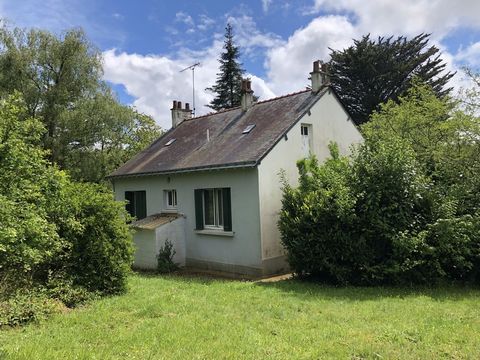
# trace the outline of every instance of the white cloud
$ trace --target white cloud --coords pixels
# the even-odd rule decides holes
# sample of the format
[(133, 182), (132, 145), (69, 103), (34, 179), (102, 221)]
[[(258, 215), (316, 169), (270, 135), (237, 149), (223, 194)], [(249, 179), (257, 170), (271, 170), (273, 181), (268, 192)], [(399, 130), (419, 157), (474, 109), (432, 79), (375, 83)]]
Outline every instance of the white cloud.
[(461, 50), (456, 54), (454, 59), (457, 63), (462, 64), (474, 68), (480, 67), (480, 41), (472, 44), (466, 48)]
[(190, 26), (194, 26), (194, 22), (192, 17), (188, 14), (184, 12), (180, 11), (175, 14), (175, 21), (178, 22), (184, 23), (186, 25)]
[(262, 0), (262, 8), (265, 13), (267, 13), (272, 2), (272, 0)]
[(140, 111), (151, 115), (162, 128), (169, 128), (171, 124), (170, 110), (173, 100), (178, 100), (192, 104), (192, 74), (190, 70), (182, 72), (179, 71), (198, 61), (202, 64), (195, 69), (196, 104), (197, 116), (211, 111), (206, 106), (214, 96), (203, 89), (213, 84), (218, 68), (217, 58), (222, 46), (222, 42), (216, 41), (205, 51), (195, 52), (184, 50), (178, 53), (178, 59), (165, 56), (130, 54), (112, 49), (104, 52), (104, 79), (112, 83), (122, 84), (128, 94), (135, 98), (133, 105)]
[(374, 35), (395, 34), (410, 35), (416, 35), (422, 32), (432, 32), (433, 38), (442, 38), (452, 29), (460, 26), (469, 27), (480, 27), (480, 2), (476, 0), (451, 1), (447, 0), (371, 0), (367, 1), (361, 0), (315, 0), (313, 11), (345, 12), (353, 14), (356, 21), (356, 25), (362, 34), (370, 33)]
[(308, 74), (311, 70), (312, 62), (317, 59), (328, 60), (329, 48), (341, 49), (351, 44), (351, 39), (357, 34), (354, 27), (345, 16), (324, 16), (312, 20), (307, 26), (296, 31), (294, 33), (283, 46), (271, 48), (268, 52), (265, 65), (268, 70), (268, 84), (273, 91), (278, 94), (282, 94), (303, 89), (307, 85), (309, 85)]
[(296, 30), (283, 45), (271, 48), (267, 53), (265, 64), (267, 72), (267, 84), (277, 94), (298, 90), (308, 84), (306, 77), (313, 60), (318, 59), (328, 60), (330, 48), (340, 50), (351, 45), (353, 39), (357, 39), (366, 34), (370, 33), (373, 39), (378, 36), (405, 35), (411, 37), (423, 32), (432, 33), (431, 42), (439, 48), (447, 65), (447, 71), (458, 72), (451, 81), (451, 85), (458, 87), (466, 85), (458, 65), (462, 63), (476, 66), (480, 66), (480, 42), (472, 45), (455, 55), (450, 54), (442, 42), (451, 31), (463, 27), (480, 28), (480, 0), (466, 0), (454, 2), (443, 0), (405, 0), (401, 2), (397, 0), (315, 0), (313, 7), (309, 9), (308, 14), (319, 14), (316, 18), (303, 28)]
[(270, 32), (263, 32), (258, 29), (256, 23), (252, 17), (247, 15), (242, 15), (237, 17), (231, 16), (227, 17), (227, 22), (233, 26), (235, 39), (236, 43), (246, 55), (248, 55), (253, 52), (259, 51), (280, 46), (284, 44), (284, 40), (282, 40), (280, 36)]
[(214, 25), (215, 23), (215, 21), (211, 18), (204, 14), (201, 14), (199, 17), (199, 23), (197, 26), (198, 29), (202, 31), (204, 31), (208, 29)]

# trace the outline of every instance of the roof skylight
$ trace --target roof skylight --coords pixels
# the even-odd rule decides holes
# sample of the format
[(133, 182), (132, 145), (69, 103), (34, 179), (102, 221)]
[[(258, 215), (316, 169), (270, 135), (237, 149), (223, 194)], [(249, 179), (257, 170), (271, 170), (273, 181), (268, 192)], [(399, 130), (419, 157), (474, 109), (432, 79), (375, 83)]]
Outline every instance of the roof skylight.
[(243, 130), (242, 134), (247, 134), (257, 125), (253, 124), (249, 124), (251, 125), (247, 125), (247, 127)]
[(170, 146), (174, 142), (177, 140), (174, 138), (172, 139), (171, 139), (163, 146)]

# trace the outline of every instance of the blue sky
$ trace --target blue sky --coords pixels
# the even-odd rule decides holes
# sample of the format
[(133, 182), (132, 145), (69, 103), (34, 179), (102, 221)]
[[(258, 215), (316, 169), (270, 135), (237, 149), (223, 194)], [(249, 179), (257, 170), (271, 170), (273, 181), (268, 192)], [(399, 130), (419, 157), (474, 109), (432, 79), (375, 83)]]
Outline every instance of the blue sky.
[[(441, 49), (449, 70), (458, 70), (465, 64), (477, 70), (480, 64), (480, 1), (466, 0), (457, 1), (437, 0), (303, 0), (205, 1), (162, 1), (26, 0), (0, 0), (0, 15), (16, 26), (44, 28), (59, 34), (64, 30), (73, 27), (82, 27), (95, 45), (104, 53), (104, 77), (116, 91), (121, 100), (152, 116), (164, 129), (170, 126), (169, 110), (172, 100), (191, 102), (191, 73), (179, 71), (198, 60), (202, 65), (196, 69), (196, 88), (197, 114), (205, 113), (212, 95), (203, 89), (213, 84), (218, 67), (217, 59), (221, 50), (225, 24), (229, 21), (234, 27), (237, 43), (241, 48), (243, 65), (251, 78), (254, 91), (263, 99), (303, 89), (308, 83), (308, 74), (312, 61), (318, 59), (328, 60), (329, 48), (342, 49), (350, 45), (352, 40), (368, 33), (374, 36), (406, 35), (410, 37), (422, 32), (432, 33), (431, 41)], [(452, 83), (457, 88), (468, 85), (460, 70)]]

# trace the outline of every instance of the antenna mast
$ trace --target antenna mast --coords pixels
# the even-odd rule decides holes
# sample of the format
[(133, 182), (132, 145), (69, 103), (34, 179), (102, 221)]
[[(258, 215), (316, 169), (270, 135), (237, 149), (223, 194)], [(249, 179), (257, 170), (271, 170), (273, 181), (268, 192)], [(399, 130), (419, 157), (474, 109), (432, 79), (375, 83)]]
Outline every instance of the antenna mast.
[(180, 71), (181, 72), (183, 72), (189, 69), (193, 70), (192, 71), (192, 95), (193, 99), (192, 103), (193, 107), (193, 117), (195, 117), (195, 69), (198, 65), (199, 67), (201, 63), (197, 62), (185, 68)]

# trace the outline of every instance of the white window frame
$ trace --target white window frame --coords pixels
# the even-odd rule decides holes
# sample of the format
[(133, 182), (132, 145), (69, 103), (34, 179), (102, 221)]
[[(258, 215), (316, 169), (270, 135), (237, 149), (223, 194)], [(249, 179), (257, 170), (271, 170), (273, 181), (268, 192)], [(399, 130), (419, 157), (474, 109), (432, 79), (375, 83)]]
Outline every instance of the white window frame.
[[(202, 196), (203, 218), (203, 224), (205, 229), (216, 230), (224, 230), (223, 213), (223, 197), (222, 188), (210, 188), (208, 189), (203, 189)], [(205, 198), (208, 191), (213, 191), (213, 203), (214, 207), (213, 211), (214, 219), (214, 224), (206, 224), (206, 212), (207, 214), (206, 207)]]
[[(178, 207), (178, 204), (177, 193), (176, 189), (167, 189), (169, 190), (164, 190), (164, 208), (168, 211), (176, 211)], [(169, 194), (173, 195), (172, 196), (172, 204), (169, 203)]]
[(309, 155), (313, 153), (313, 142), (312, 125), (310, 124), (306, 124), (302, 123), (301, 126), (302, 148), (304, 146), (303, 142), (304, 140), (304, 136), (306, 136), (308, 141), (308, 154), (306, 153), (305, 148), (301, 150), (305, 151), (304, 156), (306, 157), (311, 156)]

